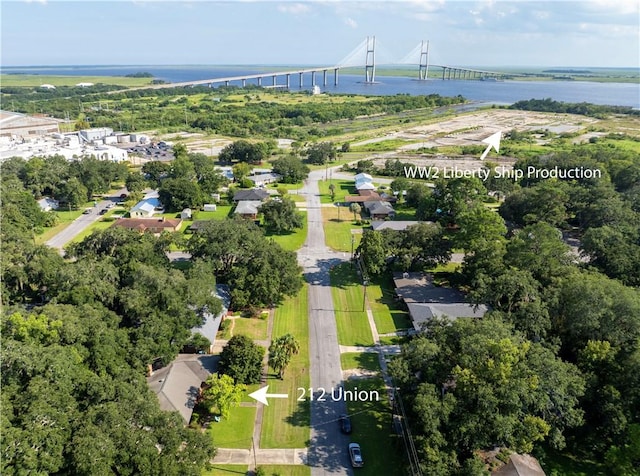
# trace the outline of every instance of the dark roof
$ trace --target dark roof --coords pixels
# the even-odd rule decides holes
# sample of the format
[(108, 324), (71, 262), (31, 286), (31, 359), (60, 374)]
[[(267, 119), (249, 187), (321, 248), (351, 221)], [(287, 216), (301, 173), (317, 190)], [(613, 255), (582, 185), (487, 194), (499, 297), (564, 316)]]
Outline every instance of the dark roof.
[(532, 456), (524, 454), (515, 454), (515, 453), (510, 456), (509, 462), (497, 470), (492, 472), (492, 476), (545, 476), (545, 473), (537, 460)]
[(264, 201), (270, 195), (267, 191), (260, 189), (251, 189), (249, 190), (240, 190), (235, 193), (233, 199), (235, 201)]
[(427, 322), (435, 317), (437, 318), (446, 317), (452, 320), (465, 317), (472, 318), (483, 317), (488, 310), (486, 306), (482, 305), (476, 306), (466, 303), (422, 303), (408, 302), (407, 306), (415, 328), (419, 330), (422, 324)]

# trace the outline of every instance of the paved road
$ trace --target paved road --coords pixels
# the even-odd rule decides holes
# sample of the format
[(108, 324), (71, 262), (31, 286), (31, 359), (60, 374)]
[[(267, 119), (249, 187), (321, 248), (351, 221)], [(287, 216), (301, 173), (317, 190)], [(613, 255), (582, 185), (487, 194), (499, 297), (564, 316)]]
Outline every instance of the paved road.
[[(302, 190), (307, 196), (308, 236), (304, 246), (297, 255), (309, 285), (310, 374), (311, 384), (314, 389), (323, 388), (330, 395), (333, 388), (342, 385), (342, 371), (340, 361), (340, 350), (337, 338), (337, 329), (329, 279), (330, 268), (346, 260), (343, 253), (336, 253), (328, 249), (325, 244), (318, 185), (317, 181), (324, 177), (325, 171), (313, 171)], [(344, 402), (319, 402), (314, 399), (311, 403), (311, 441), (308, 453), (308, 463), (311, 467), (311, 476), (340, 475), (347, 475), (351, 473), (347, 452), (349, 438), (340, 432), (338, 420), (340, 413), (346, 413), (346, 406)]]
[(119, 190), (112, 196), (109, 199), (97, 202), (96, 206), (92, 207), (90, 213), (81, 215), (68, 226), (44, 244), (57, 249), (62, 252), (65, 245), (71, 241), (75, 237), (100, 218), (99, 211), (105, 208), (111, 203), (115, 203), (122, 193), (126, 193), (126, 189)]

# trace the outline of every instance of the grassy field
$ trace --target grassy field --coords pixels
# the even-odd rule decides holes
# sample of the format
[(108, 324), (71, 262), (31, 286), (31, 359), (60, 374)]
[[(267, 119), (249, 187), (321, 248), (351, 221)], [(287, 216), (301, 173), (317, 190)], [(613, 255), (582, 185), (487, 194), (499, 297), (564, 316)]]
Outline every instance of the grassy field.
[(42, 244), (52, 238), (63, 230), (76, 219), (82, 215), (83, 208), (93, 205), (93, 202), (88, 202), (84, 206), (80, 207), (76, 210), (68, 211), (57, 211), (55, 212), (58, 218), (58, 224), (52, 227), (45, 227), (43, 233), (35, 236), (35, 240), (36, 244)]
[(115, 76), (69, 76), (29, 74), (0, 74), (0, 83), (5, 87), (37, 87), (43, 84), (50, 84), (56, 86), (73, 86), (82, 82), (86, 83), (103, 84), (134, 87), (135, 86), (142, 86), (150, 84), (153, 78), (134, 78)]
[(383, 380), (378, 377), (345, 382), (345, 390), (352, 390), (355, 386), (360, 390), (370, 391), (374, 390), (378, 391), (380, 397), (379, 401), (367, 402), (347, 402), (347, 408), (352, 420), (353, 428), (351, 440), (360, 444), (365, 465), (357, 471), (358, 475), (369, 476), (392, 475), (403, 474), (402, 468), (403, 464), (402, 441), (395, 434), (392, 429), (391, 410), (387, 399)]
[(248, 465), (227, 465), (213, 464), (211, 468), (203, 472), (201, 476), (245, 476), (247, 473), (249, 468)]
[(377, 353), (341, 353), (341, 366), (343, 370), (354, 369), (360, 369), (378, 372), (381, 370)]
[(231, 335), (244, 335), (255, 340), (263, 340), (267, 339), (267, 325), (268, 323), (266, 319), (240, 317), (232, 320), (229, 331)]
[[(321, 180), (318, 182), (320, 193), (321, 203), (326, 203), (343, 202), (345, 197), (346, 196), (356, 194), (356, 189), (352, 180)], [(330, 188), (329, 187), (331, 183), (335, 186), (335, 199), (331, 200)]]
[[(323, 223), (325, 235), (325, 243), (331, 248), (337, 251), (341, 251), (351, 253), (353, 244), (353, 251), (357, 248), (360, 242), (362, 235), (362, 229), (369, 227), (369, 225), (363, 222), (360, 226), (353, 221), (353, 213), (346, 207), (323, 207), (322, 210)], [(352, 230), (356, 230), (355, 234)]]
[(228, 419), (223, 419), (219, 422), (212, 422), (208, 430), (207, 430), (213, 439), (214, 446), (222, 448), (238, 448), (247, 449), (251, 448), (252, 438), (255, 421), (256, 407), (235, 407), (230, 410), (230, 415)]
[(277, 475), (280, 476), (311, 476), (311, 469), (309, 466), (297, 465), (260, 465), (260, 467), (264, 469), (266, 475), (269, 476)]
[(306, 211), (304, 212), (298, 212), (303, 214), (303, 228), (295, 230), (294, 232), (283, 234), (266, 233), (265, 236), (272, 239), (286, 250), (295, 251), (302, 247), (306, 239), (308, 230), (307, 215)]
[(392, 292), (393, 286), (390, 278), (380, 283), (372, 282), (368, 287), (368, 302), (373, 314), (377, 329), (379, 334), (386, 334), (413, 327), (407, 312), (401, 310), (399, 303), (394, 300)]
[(349, 264), (344, 264), (334, 268), (331, 273), (332, 294), (337, 322), (338, 340), (341, 345), (355, 345), (370, 346), (374, 344), (368, 320), (363, 307), (363, 299), (364, 295), (363, 288), (358, 277)]
[(309, 406), (308, 402), (298, 402), (295, 397), (298, 393), (297, 388), (309, 388), (309, 360), (308, 309), (307, 286), (305, 285), (297, 296), (286, 300), (275, 312), (272, 338), (276, 338), (287, 333), (293, 334), (300, 344), (300, 352), (293, 357), (285, 372), (284, 379), (280, 380), (271, 373), (268, 378), (269, 392), (274, 393), (287, 393), (291, 397), (287, 399), (275, 399), (270, 402), (269, 406), (264, 408), (264, 413), (260, 447), (265, 448), (300, 448), (308, 445), (310, 426)]

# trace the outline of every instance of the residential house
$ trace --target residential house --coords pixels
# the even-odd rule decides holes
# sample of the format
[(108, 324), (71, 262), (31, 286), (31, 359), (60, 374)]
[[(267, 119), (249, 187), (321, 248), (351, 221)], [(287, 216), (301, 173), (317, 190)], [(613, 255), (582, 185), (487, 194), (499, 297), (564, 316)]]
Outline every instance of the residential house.
[(393, 208), (389, 203), (379, 200), (374, 201), (370, 201), (364, 202), (364, 206), (367, 211), (372, 219), (376, 220), (383, 219), (387, 219), (392, 217), (396, 214)]
[(244, 218), (255, 220), (259, 212), (259, 209), (263, 202), (258, 200), (242, 200), (237, 203), (234, 213)]
[(55, 210), (59, 208), (59, 202), (49, 197), (44, 197), (36, 202), (38, 203), (38, 204), (40, 208), (43, 212), (47, 212), (53, 210)]
[(159, 234), (165, 231), (172, 232), (178, 231), (182, 225), (182, 219), (168, 219), (163, 217), (161, 218), (120, 218), (111, 225), (113, 227), (120, 227), (139, 231), (141, 233), (148, 233)]
[(496, 470), (491, 473), (492, 476), (545, 476), (545, 473), (536, 458), (527, 454), (519, 454), (515, 453), (510, 455), (509, 459), (505, 465)]
[(435, 286), (430, 275), (425, 275), (421, 273), (408, 273), (394, 273), (394, 283), (396, 287), (395, 291), (397, 295), (406, 305), (413, 323), (415, 330), (421, 330), (424, 324), (434, 318), (446, 317), (453, 320), (464, 317), (471, 318), (483, 317), (488, 310), (487, 306), (481, 305), (475, 306), (466, 302), (464, 294), (460, 291), (452, 288)]
[(275, 183), (282, 179), (282, 177), (280, 174), (270, 173), (262, 173), (260, 174), (256, 174), (248, 176), (247, 179), (254, 183), (254, 186), (259, 187), (263, 187), (271, 183)]
[(205, 313), (203, 321), (201, 325), (191, 329), (191, 334), (200, 334), (210, 341), (209, 353), (213, 353), (213, 349), (217, 333), (220, 325), (222, 321), (227, 314), (231, 301), (230, 288), (224, 284), (217, 284), (215, 294), (217, 298), (221, 300), (222, 305), (222, 309), (218, 314), (214, 315), (209, 313)]
[(161, 409), (167, 411), (178, 411), (186, 426), (190, 422), (193, 410), (198, 400), (202, 384), (215, 369), (215, 357), (209, 355), (187, 354), (180, 354), (177, 359), (167, 366), (153, 372), (147, 378), (147, 382), (152, 391), (157, 395)]
[(372, 176), (366, 173), (359, 173), (354, 176), (354, 180), (357, 182), (358, 181), (366, 180), (370, 182), (372, 181)]
[(375, 190), (376, 187), (371, 183), (373, 182), (364, 181), (360, 181), (362, 182), (356, 182), (355, 185), (356, 190), (360, 191), (361, 190)]
[(385, 221), (372, 221), (371, 226), (373, 231), (380, 231), (386, 229), (390, 229), (398, 231), (404, 231), (409, 227), (421, 223), (430, 223), (432, 222), (409, 221), (391, 221), (387, 220)]
[(135, 205), (130, 211), (130, 218), (145, 218), (151, 217), (157, 212), (161, 212), (163, 208), (159, 198), (154, 197), (150, 197), (142, 200)]
[(261, 189), (257, 189), (253, 189), (245, 190), (240, 190), (235, 193), (233, 199), (234, 202), (245, 201), (264, 201), (269, 197), (269, 193), (266, 191)]

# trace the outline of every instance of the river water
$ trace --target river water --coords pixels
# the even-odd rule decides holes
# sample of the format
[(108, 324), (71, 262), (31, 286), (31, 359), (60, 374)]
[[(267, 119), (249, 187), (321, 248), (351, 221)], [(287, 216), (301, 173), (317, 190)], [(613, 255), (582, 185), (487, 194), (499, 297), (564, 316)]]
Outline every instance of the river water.
[[(640, 85), (631, 83), (573, 81), (508, 81), (452, 80), (430, 79), (426, 81), (418, 81), (410, 77), (388, 76), (378, 76), (374, 84), (364, 83), (364, 75), (340, 74), (337, 87), (333, 85), (333, 69), (328, 69), (327, 74), (327, 86), (322, 86), (322, 73), (316, 73), (316, 82), (323, 92), (339, 94), (374, 95), (384, 95), (407, 94), (411, 95), (434, 94), (445, 96), (455, 96), (460, 95), (472, 101), (508, 104), (521, 100), (550, 98), (559, 101), (628, 106), (640, 109)], [(120, 76), (142, 71), (151, 73), (155, 78), (170, 82), (178, 82), (229, 77), (278, 71), (291, 71), (301, 67), (281, 66), (140, 66), (66, 66), (2, 67), (2, 73), (19, 73), (49, 75)], [(300, 88), (297, 73), (291, 76), (291, 90), (311, 89), (311, 74), (304, 74), (303, 83), (304, 87)], [(264, 86), (271, 85), (271, 79), (262, 81)], [(282, 85), (285, 79), (279, 76), (278, 81)], [(247, 84), (256, 84), (255, 79)]]

